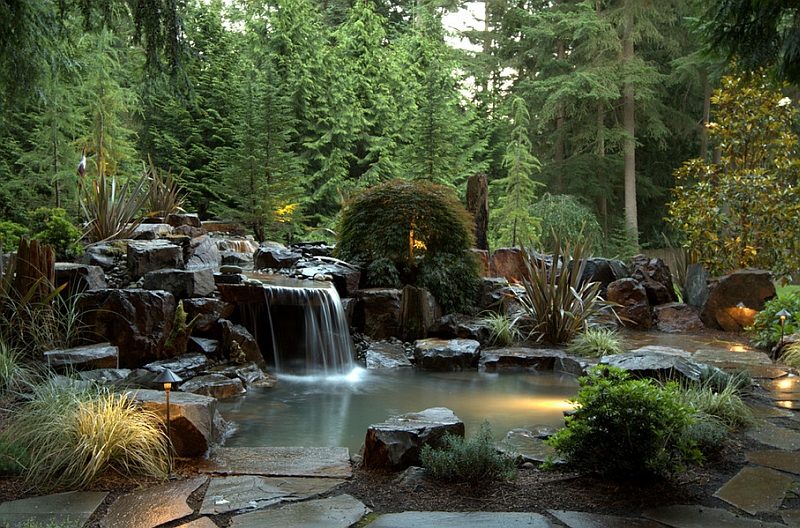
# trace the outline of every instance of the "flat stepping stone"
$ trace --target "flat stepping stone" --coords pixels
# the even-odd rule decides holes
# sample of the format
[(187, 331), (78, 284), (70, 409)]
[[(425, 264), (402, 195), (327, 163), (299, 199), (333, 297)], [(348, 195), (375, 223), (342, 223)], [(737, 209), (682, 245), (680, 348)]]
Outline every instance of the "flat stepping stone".
[(662, 524), (652, 520), (636, 518), (622, 517), (581, 512), (554, 510), (548, 510), (548, 512), (555, 517), (569, 528), (663, 528)]
[(746, 435), (764, 444), (781, 449), (790, 451), (800, 449), (800, 433), (792, 430), (777, 426), (768, 422), (760, 422), (758, 425), (748, 428)]
[(800, 475), (800, 452), (794, 451), (772, 450), (766, 451), (746, 452), (746, 458), (749, 463), (778, 470), (781, 471)]
[(773, 363), (768, 354), (757, 351), (736, 351), (720, 349), (703, 349), (698, 351), (692, 356), (692, 360), (698, 363), (708, 364), (716, 366), (723, 364), (730, 368), (732, 366), (739, 366), (741, 370), (749, 369), (759, 365), (772, 367)]
[(781, 517), (785, 524), (789, 526), (795, 527), (800, 526), (800, 510), (782, 510), (781, 513)]
[(348, 528), (361, 520), (370, 511), (365, 505), (350, 495), (345, 494), (325, 499), (305, 501), (236, 516), (232, 518), (231, 528), (262, 528), (270, 526), (285, 528)]
[(203, 476), (184, 481), (172, 482), (121, 496), (110, 506), (107, 514), (101, 521), (101, 526), (112, 528), (150, 528), (191, 515), (194, 511), (187, 505), (187, 500), (193, 492), (206, 483), (208, 477)]
[(209, 459), (201, 461), (197, 467), (203, 473), (231, 475), (284, 476), (305, 477), (350, 478), (352, 474), (348, 447), (222, 447), (213, 451)]
[(792, 477), (769, 468), (745, 466), (742, 470), (713, 495), (752, 515), (762, 512), (777, 513), (788, 490), (795, 482)]
[(536, 528), (556, 528), (560, 526), (542, 515), (534, 513), (485, 512), (406, 512), (382, 515), (369, 524), (370, 528), (482, 528), (490, 527), (495, 528), (515, 528), (519, 527)]
[(711, 527), (720, 528), (730, 527), (735, 528), (786, 528), (784, 524), (774, 523), (766, 523), (756, 519), (750, 519), (723, 509), (705, 507), (697, 505), (678, 505), (645, 510), (642, 516), (674, 528), (707, 528)]
[(748, 404), (747, 406), (752, 410), (753, 414), (756, 418), (766, 419), (767, 418), (789, 418), (794, 416), (794, 412), (788, 409), (781, 408), (771, 405)]
[(0, 504), (0, 526), (9, 527), (24, 523), (29, 520), (33, 521), (42, 526), (46, 526), (52, 523), (57, 524), (72, 522), (81, 526), (85, 523), (107, 496), (107, 492), (69, 492), (4, 502)]
[(231, 512), (259, 509), (282, 502), (302, 500), (327, 492), (345, 481), (343, 479), (319, 478), (242, 476), (212, 478), (200, 510), (201, 515), (214, 515)]
[(790, 368), (776, 365), (768, 366), (770, 365), (754, 365), (747, 368), (753, 378), (766, 379), (776, 379), (786, 377), (789, 373)]

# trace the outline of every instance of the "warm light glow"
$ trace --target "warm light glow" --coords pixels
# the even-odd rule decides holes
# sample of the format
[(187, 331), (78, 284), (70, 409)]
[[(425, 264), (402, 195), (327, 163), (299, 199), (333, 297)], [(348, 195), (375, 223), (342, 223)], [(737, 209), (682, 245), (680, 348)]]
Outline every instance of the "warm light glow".
[(163, 384), (165, 390), (168, 391), (171, 389), (172, 385), (172, 384), (168, 382)]
[(746, 352), (747, 348), (743, 345), (732, 345), (729, 349), (733, 352)]
[(784, 378), (786, 379), (782, 379), (777, 383), (777, 387), (784, 390), (791, 389), (795, 384), (793, 379), (789, 378)]
[(513, 409), (553, 409), (570, 410), (574, 409), (574, 405), (565, 400), (557, 399), (531, 398), (524, 397), (502, 404), (506, 407), (509, 407)]

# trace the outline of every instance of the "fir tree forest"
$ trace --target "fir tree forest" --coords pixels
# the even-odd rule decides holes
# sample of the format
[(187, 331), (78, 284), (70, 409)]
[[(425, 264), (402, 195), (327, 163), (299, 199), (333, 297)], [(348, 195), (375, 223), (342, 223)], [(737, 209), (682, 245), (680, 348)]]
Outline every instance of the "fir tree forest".
[[(676, 173), (685, 162), (717, 163), (727, 136), (708, 132), (707, 124), (716, 122), (721, 90), (763, 89), (793, 107), (797, 60), (781, 51), (799, 48), (781, 42), (783, 28), (797, 11), (786, 2), (760, 3), (741, 0), (492, 0), (471, 4), (450, 0), (21, 0), (0, 4), (0, 238), (9, 247), (15, 237), (43, 237), (56, 217), (64, 236), (77, 240), (86, 223), (87, 182), (106, 179), (132, 199), (143, 175), (160, 174), (177, 182), (186, 196), (181, 208), (205, 219), (236, 220), (259, 240), (314, 240), (330, 237), (343, 202), (358, 191), (390, 179), (423, 180), (452, 187), (463, 201), (468, 177), (482, 173), (489, 179), (490, 248), (514, 244), (522, 236), (545, 245), (555, 227), (592, 234), (596, 253), (623, 257), (637, 248), (687, 244), (687, 229), (676, 215)], [(764, 41), (732, 30), (743, 27), (741, 9), (768, 9)], [(459, 31), (443, 22), (468, 6), (478, 16)], [(125, 206), (145, 207), (134, 200)]]

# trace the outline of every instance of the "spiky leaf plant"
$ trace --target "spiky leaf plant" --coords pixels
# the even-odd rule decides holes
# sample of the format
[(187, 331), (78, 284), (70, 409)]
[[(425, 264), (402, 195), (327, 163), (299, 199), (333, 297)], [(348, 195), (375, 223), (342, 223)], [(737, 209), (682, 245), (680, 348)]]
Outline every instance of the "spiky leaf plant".
[(486, 311), (480, 321), (488, 328), (490, 333), (489, 342), (490, 346), (497, 346), (502, 347), (511, 345), (515, 341), (521, 339), (522, 335), (519, 329), (514, 324), (514, 318), (507, 315), (491, 311)]
[(83, 188), (83, 199), (81, 203), (87, 225), (84, 236), (91, 242), (97, 242), (114, 239), (129, 238), (143, 218), (141, 214), (148, 198), (147, 185), (149, 180), (146, 169), (143, 175), (132, 185), (120, 182), (115, 176), (107, 177), (103, 171), (96, 179), (86, 182)]
[(610, 311), (604, 312), (604, 308), (610, 308), (613, 304), (606, 301), (600, 296), (600, 283), (591, 281), (581, 282), (585, 270), (586, 260), (590, 254), (590, 245), (583, 238), (572, 244), (563, 242), (561, 236), (556, 235), (552, 261), (534, 256), (534, 251), (530, 248), (522, 252), (526, 273), (522, 281), (524, 292), (514, 294), (524, 310), (514, 321), (530, 338), (555, 344), (567, 343), (579, 332), (586, 328), (591, 318), (614, 313)]
[(145, 173), (150, 182), (148, 188), (147, 199), (145, 208), (149, 216), (160, 216), (165, 217), (170, 214), (183, 211), (183, 206), (186, 201), (186, 194), (182, 185), (179, 183), (178, 178), (173, 177), (171, 171), (161, 171), (153, 164), (152, 159), (148, 155), (149, 169), (145, 168)]

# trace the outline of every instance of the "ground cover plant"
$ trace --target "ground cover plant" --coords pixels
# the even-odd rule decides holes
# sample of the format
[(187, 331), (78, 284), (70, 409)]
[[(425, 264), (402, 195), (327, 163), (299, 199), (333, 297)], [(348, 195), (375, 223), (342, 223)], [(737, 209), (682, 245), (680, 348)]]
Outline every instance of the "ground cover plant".
[(624, 350), (624, 341), (616, 330), (603, 327), (595, 327), (587, 327), (583, 332), (578, 333), (568, 344), (567, 349), (570, 353), (590, 357), (597, 357), (622, 353)]
[(433, 448), (429, 445), (424, 445), (420, 455), (421, 464), (434, 479), (449, 482), (458, 482), (479, 483), (494, 480), (513, 480), (517, 474), (516, 460), (511, 456), (498, 452), (492, 435), (491, 428), (488, 422), (484, 422), (472, 439), (446, 433), (442, 440), (444, 445), (440, 448)]

